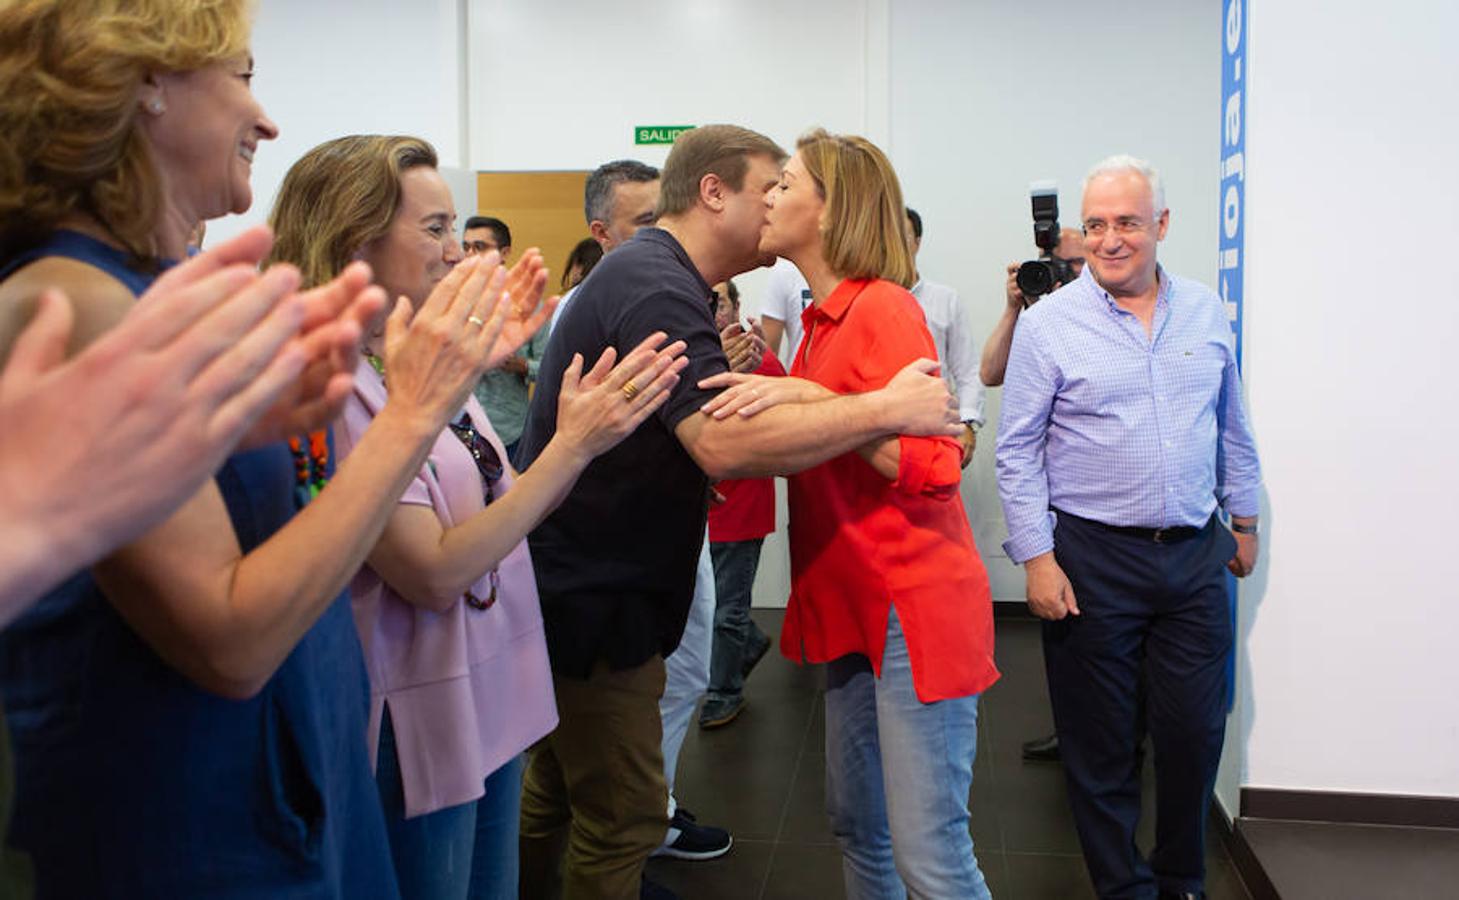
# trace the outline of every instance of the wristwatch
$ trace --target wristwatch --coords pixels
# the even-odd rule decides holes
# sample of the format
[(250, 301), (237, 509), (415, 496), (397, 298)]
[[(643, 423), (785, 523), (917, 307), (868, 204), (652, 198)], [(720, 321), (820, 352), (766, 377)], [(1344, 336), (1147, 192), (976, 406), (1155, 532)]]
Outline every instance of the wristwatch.
[(1230, 528), (1234, 533), (1249, 535), (1259, 535), (1259, 523), (1255, 522), (1249, 525), (1245, 525), (1232, 521)]
[(979, 430), (980, 424), (973, 420), (963, 420), (963, 424), (971, 430), (975, 435)]

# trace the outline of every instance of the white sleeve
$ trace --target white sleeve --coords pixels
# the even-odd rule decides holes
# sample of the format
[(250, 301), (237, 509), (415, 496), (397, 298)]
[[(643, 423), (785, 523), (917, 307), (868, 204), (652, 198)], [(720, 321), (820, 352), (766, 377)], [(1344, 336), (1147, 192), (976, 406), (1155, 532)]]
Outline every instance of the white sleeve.
[(555, 330), (560, 318), (577, 290), (577, 286), (575, 284), (566, 294), (562, 295), (557, 306), (554, 310), (546, 329), (549, 336)]
[(800, 294), (799, 273), (794, 264), (782, 258), (778, 260), (772, 268), (767, 279), (767, 293), (762, 304), (761, 313), (782, 322), (788, 322), (798, 315)]
[(986, 390), (979, 376), (980, 350), (973, 338), (968, 324), (966, 312), (955, 290), (947, 288), (947, 297), (950, 305), (945, 364), (957, 394), (961, 419), (983, 425)]

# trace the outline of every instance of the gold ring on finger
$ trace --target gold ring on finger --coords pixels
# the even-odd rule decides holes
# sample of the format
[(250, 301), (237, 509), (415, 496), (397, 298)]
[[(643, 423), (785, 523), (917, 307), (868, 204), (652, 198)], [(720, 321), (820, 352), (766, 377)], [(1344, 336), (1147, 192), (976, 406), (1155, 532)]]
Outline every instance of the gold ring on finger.
[(467, 320), (468, 322), (477, 327), (484, 327), (486, 321), (476, 315), (470, 315)]
[(631, 379), (623, 385), (621, 389), (626, 399), (632, 401), (639, 392), (638, 387)]

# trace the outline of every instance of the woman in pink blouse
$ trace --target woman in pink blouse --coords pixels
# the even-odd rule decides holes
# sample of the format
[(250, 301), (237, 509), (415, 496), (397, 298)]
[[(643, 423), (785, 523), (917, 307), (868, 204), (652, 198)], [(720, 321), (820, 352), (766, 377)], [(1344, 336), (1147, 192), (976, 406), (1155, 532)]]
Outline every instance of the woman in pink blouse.
[[(403, 897), (516, 897), (517, 817), (522, 751), (555, 727), (557, 719), (533, 571), (524, 536), (563, 498), (591, 459), (617, 443), (663, 402), (685, 362), (680, 342), (656, 352), (662, 333), (636, 348), (615, 368), (611, 349), (587, 373), (576, 356), (564, 377), (557, 434), (526, 475), (516, 475), (505, 462), (504, 449), (474, 397), (437, 440), (351, 587), (354, 613), (369, 669), (371, 700), (369, 736)], [(420, 304), (463, 254), (453, 229), (455, 210), (430, 145), (413, 137), (354, 136), (327, 142), (304, 156), (286, 175), (273, 215), (277, 256), (300, 265), (309, 283), (356, 258), (365, 260), (389, 295)], [(336, 436), (339, 455), (345, 457), (388, 397), (390, 374), (380, 362), (389, 333), (382, 327), (370, 335)], [(539, 254), (529, 250), (518, 264), (546, 278)], [(504, 326), (535, 330), (551, 310), (546, 303), (543, 316)], [(468, 318), (459, 327), (483, 327)]]

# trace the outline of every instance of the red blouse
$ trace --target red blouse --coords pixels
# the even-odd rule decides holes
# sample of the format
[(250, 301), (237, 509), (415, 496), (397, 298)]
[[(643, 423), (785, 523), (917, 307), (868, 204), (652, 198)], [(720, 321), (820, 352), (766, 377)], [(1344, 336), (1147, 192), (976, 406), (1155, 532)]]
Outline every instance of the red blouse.
[[(960, 499), (960, 446), (953, 437), (900, 438), (898, 478), (890, 483), (853, 451), (788, 478), (792, 589), (781, 638), (781, 653), (794, 660), (825, 662), (854, 652), (867, 656), (879, 678), (890, 608), (895, 605), (907, 641), (916, 695), (923, 703), (980, 693), (996, 681), (990, 588)], [(911, 293), (888, 281), (845, 280), (823, 301), (803, 311), (804, 336), (790, 375), (810, 379), (840, 394), (881, 389), (903, 366), (920, 357), (935, 358), (936, 352), (921, 309)]]

